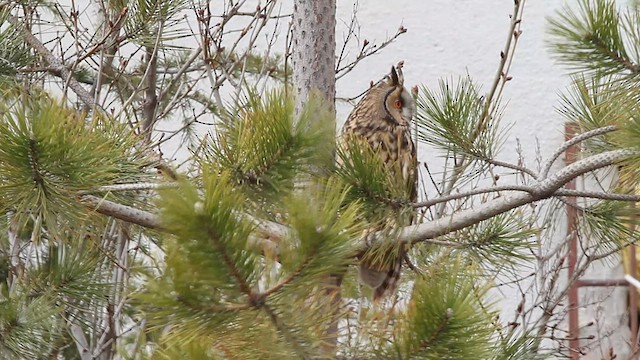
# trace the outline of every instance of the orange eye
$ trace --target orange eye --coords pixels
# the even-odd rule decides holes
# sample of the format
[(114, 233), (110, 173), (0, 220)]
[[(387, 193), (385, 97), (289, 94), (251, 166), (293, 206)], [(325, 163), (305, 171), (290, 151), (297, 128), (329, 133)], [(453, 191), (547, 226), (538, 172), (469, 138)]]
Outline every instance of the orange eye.
[(400, 100), (395, 100), (393, 104), (393, 105), (396, 109), (400, 109), (402, 106), (402, 101)]

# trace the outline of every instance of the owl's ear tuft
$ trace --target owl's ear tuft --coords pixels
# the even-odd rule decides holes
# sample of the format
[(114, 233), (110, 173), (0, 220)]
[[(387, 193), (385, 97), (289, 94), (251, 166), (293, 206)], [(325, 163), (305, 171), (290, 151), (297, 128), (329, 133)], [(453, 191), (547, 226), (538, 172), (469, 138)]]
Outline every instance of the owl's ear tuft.
[(391, 84), (392, 86), (396, 86), (399, 85), (399, 78), (395, 67), (393, 66), (392, 65), (390, 74)]

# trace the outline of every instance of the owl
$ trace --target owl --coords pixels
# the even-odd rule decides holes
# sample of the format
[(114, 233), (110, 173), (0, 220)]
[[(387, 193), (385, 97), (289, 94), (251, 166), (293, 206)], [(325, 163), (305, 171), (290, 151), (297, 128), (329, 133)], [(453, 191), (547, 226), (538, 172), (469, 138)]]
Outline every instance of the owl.
[[(403, 61), (391, 69), (390, 73), (369, 89), (352, 111), (344, 124), (339, 143), (342, 147), (347, 141), (358, 141), (371, 148), (376, 155), (391, 175), (405, 182), (403, 189), (408, 193), (404, 197), (415, 203), (417, 192), (417, 162), (416, 147), (411, 136), (411, 121), (415, 114), (416, 109), (414, 100), (410, 92), (403, 86), (404, 80), (402, 71)], [(388, 258), (375, 264), (366, 257), (360, 259), (359, 274), (362, 282), (374, 289), (373, 301), (380, 300), (385, 295), (394, 291), (399, 279), (404, 255), (404, 250), (388, 253)], [(404, 224), (397, 224), (398, 219), (394, 219), (396, 226), (408, 225), (412, 220), (405, 220)], [(368, 229), (374, 231), (381, 229)]]

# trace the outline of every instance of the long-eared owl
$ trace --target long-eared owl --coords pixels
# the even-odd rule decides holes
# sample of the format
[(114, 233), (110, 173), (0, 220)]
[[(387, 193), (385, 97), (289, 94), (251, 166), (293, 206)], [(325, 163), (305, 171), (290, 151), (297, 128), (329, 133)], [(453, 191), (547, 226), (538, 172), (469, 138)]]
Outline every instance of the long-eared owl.
[[(393, 176), (400, 177), (404, 183), (402, 187), (406, 193), (403, 197), (414, 203), (417, 195), (417, 161), (416, 148), (411, 136), (411, 122), (416, 110), (414, 99), (411, 94), (404, 86), (404, 79), (402, 71), (403, 61), (396, 66), (391, 68), (390, 74), (371, 87), (357, 104), (350, 114), (343, 127), (340, 142), (344, 147), (345, 141), (358, 141), (369, 146), (384, 165), (385, 169)], [(401, 272), (404, 250), (400, 249), (387, 257), (384, 261), (376, 263), (368, 260), (366, 256), (361, 258), (359, 270), (361, 281), (374, 289), (373, 300), (378, 300), (395, 289)], [(403, 223), (398, 223), (396, 218), (396, 225), (407, 225), (412, 220), (407, 220)], [(369, 229), (375, 231), (380, 229)]]

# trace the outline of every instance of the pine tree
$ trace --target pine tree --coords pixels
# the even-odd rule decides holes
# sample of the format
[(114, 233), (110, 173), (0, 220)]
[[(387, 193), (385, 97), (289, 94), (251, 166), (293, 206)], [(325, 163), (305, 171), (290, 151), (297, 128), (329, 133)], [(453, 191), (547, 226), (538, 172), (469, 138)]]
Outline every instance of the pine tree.
[[(427, 193), (417, 204), (397, 200), (395, 186), (373, 153), (354, 145), (335, 151), (335, 80), (408, 30), (401, 27), (393, 37), (377, 45), (364, 40), (355, 59), (334, 58), (335, 1), (294, 1), (293, 15), (278, 13), (279, 3), (272, 0), (254, 8), (232, 1), (214, 5), (175, 0), (111, 1), (99, 2), (97, 28), (85, 31), (86, 9), (47, 3), (0, 3), (0, 206), (3, 218), (0, 236), (0, 358), (13, 359), (525, 359), (545, 358), (564, 350), (548, 329), (561, 326), (568, 305), (562, 303), (569, 285), (560, 282), (566, 245), (546, 243), (567, 202), (579, 198), (579, 232), (589, 237), (576, 272), (580, 274), (595, 260), (611, 256), (636, 240), (628, 225), (638, 215), (633, 205), (640, 166), (637, 121), (640, 9), (635, 3), (619, 13), (613, 0), (578, 0), (549, 20), (549, 40), (556, 56), (575, 70), (572, 87), (562, 97), (561, 113), (579, 133), (535, 169), (496, 160), (507, 133), (502, 121), (502, 95), (522, 30), (524, 0), (516, 0), (496, 76), (486, 93), (470, 78), (442, 80), (436, 89), (421, 87), (417, 93), (416, 139), (446, 159), (437, 195)], [(377, 305), (370, 301), (370, 291), (357, 283), (357, 257), (371, 248), (382, 249), (404, 245), (411, 268), (405, 268), (397, 294)], [(514, 321), (498, 318), (498, 307), (490, 298), (498, 279), (527, 283), (517, 277), (522, 265), (539, 270), (534, 286), (523, 290), (523, 302)], [(264, 54), (253, 50), (260, 36), (283, 24), (293, 18), (287, 49), (279, 56), (270, 45)], [(401, 212), (417, 212), (419, 224), (369, 233), (372, 221)], [(617, 173), (601, 191), (567, 190), (566, 183), (579, 177), (599, 178), (613, 171)], [(580, 144), (579, 159), (554, 173), (550, 169), (567, 148)], [(175, 140), (192, 154), (184, 164), (172, 163), (166, 144)], [(44, 17), (65, 35), (59, 47), (42, 39), (49, 35), (38, 20)], [(496, 169), (511, 169), (520, 180), (505, 186), (494, 177)], [(191, 49), (180, 41), (193, 35), (199, 44)], [(328, 31), (313, 34), (305, 28), (323, 25)], [(189, 14), (198, 28), (186, 31)], [(424, 183), (434, 169), (421, 168)], [(335, 157), (348, 156), (351, 160), (334, 163)], [(182, 120), (177, 130), (163, 128)]]

